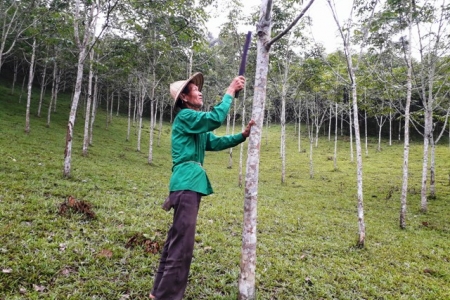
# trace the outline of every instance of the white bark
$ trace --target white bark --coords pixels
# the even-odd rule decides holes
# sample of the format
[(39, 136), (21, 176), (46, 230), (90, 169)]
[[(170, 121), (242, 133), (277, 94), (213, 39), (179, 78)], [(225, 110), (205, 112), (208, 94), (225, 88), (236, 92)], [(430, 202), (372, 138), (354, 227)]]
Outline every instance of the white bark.
[(307, 112), (306, 120), (307, 124), (308, 135), (310, 148), (309, 157), (309, 171), (310, 179), (314, 178), (314, 174), (313, 155), (313, 127), (314, 129), (313, 123), (311, 119), (310, 114), (309, 112), (310, 108), (307, 108), (306, 112)]
[(301, 150), (301, 102), (302, 104), (301, 99), (300, 97), (299, 102), (299, 108), (298, 125), (298, 151), (300, 154)]
[(282, 84), (281, 99), (282, 97), (281, 117), (280, 121), (281, 125), (281, 158), (282, 162), (281, 171), (281, 183), (285, 183), (286, 177), (286, 100), (288, 88), (288, 79), (290, 61), (289, 48), (289, 43), (286, 48), (285, 58), (284, 71), (281, 84)]
[[(406, 228), (407, 198), (408, 189), (409, 155), (409, 142), (410, 137), (409, 133), (410, 123), (410, 110), (412, 91), (412, 54), (411, 47), (410, 43), (408, 43), (406, 59), (407, 65), (407, 91), (405, 109), (404, 141), (403, 165), (402, 172), (402, 184), (400, 204), (400, 219), (399, 217), (400, 226), (402, 229)], [(409, 0), (408, 25), (408, 40), (411, 41), (412, 33), (412, 1), (414, 0)]]
[(354, 162), (354, 157), (353, 140), (353, 120), (352, 116), (351, 107), (349, 107), (349, 125), (350, 143), (350, 161), (353, 162)]
[[(335, 106), (335, 128), (334, 147), (334, 153), (333, 158), (334, 166), (334, 170), (336, 170), (338, 169), (337, 164), (337, 155), (338, 129), (338, 104), (336, 101)], [(331, 123), (331, 118), (330, 121)]]
[(43, 100), (44, 95), (46, 88), (46, 84), (47, 84), (46, 80), (47, 80), (46, 76), (47, 68), (47, 62), (45, 62), (44, 67), (44, 69), (41, 78), (41, 87), (40, 92), (39, 103), (37, 112), (37, 116), (40, 117), (41, 117), (41, 112)]
[(59, 90), (59, 86), (61, 81), (62, 74), (62, 70), (60, 69), (59, 68), (56, 78), (55, 92), (53, 100), (53, 112), (56, 112), (57, 110), (57, 103)]
[[(366, 158), (368, 155), (368, 135), (367, 130), (368, 132), (367, 119), (367, 107), (364, 111), (365, 135), (365, 150)], [(364, 103), (366, 103), (366, 88), (364, 88)]]
[(88, 56), (90, 57), (89, 66), (88, 85), (86, 107), (85, 117), (84, 132), (83, 144), (82, 153), (83, 156), (87, 156), (88, 152), (89, 140), (89, 134), (90, 120), (92, 100), (92, 93), (93, 71), (94, 50), (92, 49)]
[(31, 101), (32, 87), (34, 76), (35, 54), (36, 56), (36, 38), (33, 38), (32, 50), (32, 54), (30, 62), (29, 73), (28, 83), (27, 90), (27, 95), (26, 114), (25, 131), (28, 135), (29, 134), (30, 130), (30, 107)]
[(66, 178), (70, 176), (71, 166), (73, 136), (73, 131), (75, 123), (77, 109), (81, 91), (84, 64), (87, 54), (87, 46), (91, 38), (91, 29), (95, 27), (97, 18), (94, 16), (94, 12), (97, 8), (98, 3), (92, 3), (89, 15), (85, 19), (85, 28), (83, 40), (80, 40), (79, 30), (80, 14), (80, 0), (76, 0), (75, 6), (74, 23), (74, 27), (75, 39), (79, 52), (78, 56), (76, 80), (73, 98), (67, 127), (65, 151), (64, 156), (64, 167), (63, 174)]
[(120, 101), (120, 97), (121, 95), (120, 90), (116, 93), (118, 93), (117, 98), (117, 107), (116, 116), (119, 116)]
[(380, 118), (376, 117), (376, 118), (378, 126), (378, 142), (377, 151), (380, 152), (381, 150), (381, 144), (382, 132), (382, 128), (386, 120), (387, 119), (383, 116), (378, 117)]
[(15, 50), (15, 45), (26, 29), (27, 28), (25, 24), (26, 19), (25, 13), (20, 10), (21, 5), (20, 1), (0, 1), (0, 21), (1, 25), (0, 44), (0, 71), (4, 62), (4, 58), (11, 53), (14, 48)]
[(159, 148), (160, 144), (161, 137), (163, 125), (163, 115), (165, 106), (164, 99), (163, 97), (161, 100), (159, 116), (159, 126), (158, 141), (157, 145)]
[(140, 82), (140, 94), (138, 112), (137, 111), (138, 117), (138, 129), (137, 127), (138, 132), (137, 143), (137, 147), (136, 151), (140, 152), (141, 150), (141, 144), (142, 124), (142, 117), (144, 104), (144, 100), (146, 96), (144, 84), (144, 81), (143, 83), (141, 79)]
[(443, 125), (441, 131), (435, 140), (432, 134), (430, 142), (431, 142), (431, 151), (430, 172), (430, 198), (435, 200), (436, 196), (436, 189), (435, 182), (436, 184), (435, 176), (435, 172), (436, 168), (435, 167), (435, 147), (438, 142), (443, 135), (447, 124), (450, 110), (450, 108), (449, 108), (446, 115), (444, 124)]
[[(331, 4), (331, 0), (327, 0), (333, 14), (333, 17), (339, 30), (344, 46), (344, 51), (346, 58), (348, 72), (351, 85), (354, 128), (355, 132), (356, 155), (357, 163), (356, 169), (357, 180), (357, 204), (358, 226), (358, 246), (363, 247), (365, 243), (365, 238), (366, 234), (364, 218), (363, 195), (363, 173), (362, 154), (360, 134), (358, 109), (357, 88), (355, 69), (358, 69), (358, 64), (355, 68), (353, 64), (352, 49), (350, 43), (350, 36), (352, 29), (353, 7), (348, 20), (348, 27), (349, 29), (345, 35), (339, 22), (334, 5)], [(364, 44), (367, 37), (368, 28), (367, 26), (364, 30), (362, 45)], [(374, 13), (376, 3), (375, 1), (371, 14), (371, 18)], [(361, 45), (361, 51), (359, 55), (358, 62), (361, 57), (362, 49)], [(370, 24), (370, 18), (368, 23)], [(352, 119), (350, 115), (350, 120)]]
[(244, 218), (240, 270), (238, 285), (239, 293), (238, 300), (252, 300), (256, 299), (256, 291), (255, 287), (256, 279), (256, 269), (257, 217), (258, 183), (260, 154), (261, 132), (263, 127), (267, 80), (267, 76), (269, 63), (269, 50), (264, 46), (270, 40), (271, 24), (271, 1), (265, 0), (261, 0), (260, 20), (257, 26), (257, 54), (256, 71), (254, 89), (254, 97), (252, 111), (252, 118), (255, 122), (250, 134), (248, 144), (248, 154), (246, 172), (244, 206)]
[(131, 84), (130, 86), (128, 96), (128, 121), (127, 132), (126, 141), (128, 141), (130, 140), (131, 122), (131, 101), (132, 97)]
[(56, 96), (56, 90), (55, 92), (56, 86), (56, 81), (58, 70), (58, 66), (56, 62), (56, 60), (54, 60), (53, 69), (53, 73), (52, 88), (51, 97), (49, 102), (47, 118), (47, 127), (49, 127), (50, 126), (51, 116), (52, 107), (53, 101)]
[(89, 145), (92, 145), (93, 141), (93, 128), (95, 120), (98, 104), (98, 75), (95, 75), (94, 78), (94, 83), (93, 100), (91, 114), (89, 130)]
[[(431, 141), (433, 133), (433, 118), (434, 110), (438, 105), (439, 98), (445, 99), (446, 95), (440, 96), (446, 88), (442, 88), (448, 83), (449, 75), (446, 69), (447, 65), (439, 62), (444, 56), (449, 46), (449, 42), (448, 38), (449, 34), (448, 12), (446, 8), (448, 4), (443, 0), (441, 1), (433, 1), (432, 3), (435, 7), (434, 11), (429, 15), (430, 26), (423, 36), (420, 22), (417, 24), (417, 28), (421, 65), (422, 69), (420, 73), (421, 84), (420, 88), (423, 107), (424, 111), (425, 125), (423, 134), (424, 138), (424, 147), (422, 173), (421, 202), (421, 208), (422, 212), (427, 212), (427, 180), (426, 175), (428, 166), (429, 152), (429, 145)], [(436, 78), (436, 74), (440, 74), (441, 78)]]
[(155, 115), (156, 111), (155, 106), (156, 105), (154, 97), (154, 89), (152, 92), (150, 104), (150, 117), (149, 136), (149, 149), (148, 160), (148, 164), (152, 164), (153, 162), (153, 142), (155, 122)]
[(328, 124), (328, 141), (331, 141), (331, 135), (332, 121), (333, 109), (333, 105), (331, 101), (330, 103), (329, 116), (330, 116)]

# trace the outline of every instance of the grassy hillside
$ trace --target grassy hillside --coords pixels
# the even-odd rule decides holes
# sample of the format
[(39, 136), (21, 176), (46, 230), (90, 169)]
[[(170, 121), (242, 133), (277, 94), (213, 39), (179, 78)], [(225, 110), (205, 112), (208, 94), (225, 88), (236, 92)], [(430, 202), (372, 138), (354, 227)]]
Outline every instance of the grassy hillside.
[[(53, 113), (50, 128), (46, 127), (47, 106), (41, 118), (36, 117), (38, 94), (32, 98), (31, 134), (24, 134), (26, 96), (10, 95), (10, 88), (3, 85), (0, 89), (0, 248), (0, 299), (146, 299), (151, 289), (159, 257), (158, 246), (163, 244), (172, 215), (159, 207), (167, 194), (168, 181), (171, 173), (170, 150), (170, 124), (164, 124), (159, 147), (155, 135), (154, 164), (148, 165), (149, 123), (145, 121), (141, 152), (135, 151), (137, 137), (133, 134), (130, 142), (125, 142), (127, 125), (126, 116), (114, 117), (107, 130), (105, 113), (99, 112), (94, 130), (94, 142), (87, 157), (81, 156), (83, 120), (81, 109), (76, 122), (72, 163), (72, 176), (69, 180), (62, 177), (66, 125), (70, 103), (68, 96), (60, 96), (57, 113)], [(450, 299), (450, 151), (447, 143), (437, 148), (437, 198), (429, 201), (429, 213), (420, 214), (421, 141), (411, 145), (407, 230), (399, 230), (398, 221), (403, 146), (399, 143), (389, 147), (384, 140), (382, 152), (376, 152), (376, 138), (370, 141), (368, 157), (364, 157), (364, 192), (367, 244), (364, 249), (357, 249), (356, 180), (355, 162), (351, 162), (347, 137), (339, 137), (338, 171), (334, 171), (332, 159), (334, 144), (323, 136), (314, 150), (314, 178), (309, 178), (309, 146), (306, 139), (301, 140), (304, 151), (298, 153), (294, 127), (288, 127), (287, 183), (280, 185), (279, 126), (272, 126), (262, 140), (258, 205), (258, 236), (257, 287), (258, 299)], [(227, 151), (207, 154), (205, 166), (216, 193), (203, 199), (198, 220), (196, 245), (186, 299), (236, 299), (239, 269), (244, 191), (237, 186), (239, 147), (235, 147), (233, 168), (229, 169)], [(67, 200), (70, 195), (88, 205), (96, 218), (75, 211)]]

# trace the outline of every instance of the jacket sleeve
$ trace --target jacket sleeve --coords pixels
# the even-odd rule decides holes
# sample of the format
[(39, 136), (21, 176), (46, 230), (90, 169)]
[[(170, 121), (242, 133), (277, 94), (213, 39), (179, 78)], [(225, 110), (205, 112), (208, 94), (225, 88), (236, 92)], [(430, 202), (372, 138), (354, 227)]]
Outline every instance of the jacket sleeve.
[(237, 134), (233, 135), (229, 135), (220, 137), (215, 136), (212, 132), (208, 132), (207, 135), (206, 146), (206, 150), (209, 151), (218, 151), (233, 147), (245, 141), (246, 140), (242, 134), (242, 133)]
[(216, 129), (221, 126), (224, 121), (225, 120), (232, 103), (233, 98), (230, 94), (225, 94), (221, 102), (216, 105), (210, 112), (200, 112), (190, 109), (184, 109), (180, 111), (177, 118), (180, 123), (180, 128), (186, 133), (190, 134), (194, 134), (205, 133)]

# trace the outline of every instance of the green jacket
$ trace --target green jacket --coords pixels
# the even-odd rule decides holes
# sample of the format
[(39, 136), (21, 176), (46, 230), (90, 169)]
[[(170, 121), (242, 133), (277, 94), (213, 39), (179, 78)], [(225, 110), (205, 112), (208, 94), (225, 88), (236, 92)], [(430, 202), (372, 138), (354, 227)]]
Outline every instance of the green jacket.
[(215, 136), (211, 131), (221, 126), (227, 115), (232, 103), (233, 98), (230, 94), (225, 94), (221, 102), (216, 105), (211, 112), (202, 112), (189, 109), (182, 109), (177, 115), (172, 126), (172, 162), (173, 160), (172, 175), (170, 181), (170, 192), (184, 190), (191, 190), (207, 196), (214, 192), (203, 166), (205, 151), (218, 151), (233, 147), (245, 141), (242, 133), (220, 137)]

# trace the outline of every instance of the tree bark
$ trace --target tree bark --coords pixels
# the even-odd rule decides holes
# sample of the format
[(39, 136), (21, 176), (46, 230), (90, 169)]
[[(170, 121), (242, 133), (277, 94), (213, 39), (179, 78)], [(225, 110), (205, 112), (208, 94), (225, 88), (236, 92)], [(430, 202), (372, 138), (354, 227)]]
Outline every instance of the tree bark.
[[(405, 229), (406, 227), (407, 199), (408, 188), (409, 156), (409, 150), (410, 146), (409, 142), (410, 136), (409, 132), (410, 124), (410, 110), (412, 91), (412, 57), (411, 44), (408, 42), (406, 58), (407, 70), (407, 80), (406, 85), (407, 89), (405, 109), (404, 141), (403, 161), (402, 176), (402, 186), (400, 202), (400, 216), (399, 220), (400, 224), (400, 228)], [(409, 0), (408, 25), (408, 40), (411, 41), (412, 33), (412, 1), (414, 0)]]
[(269, 58), (269, 51), (264, 45), (270, 40), (271, 26), (271, 8), (272, 2), (269, 0), (261, 0), (260, 20), (257, 26), (257, 58), (254, 90), (255, 88), (252, 112), (252, 118), (255, 122), (250, 134), (248, 144), (248, 154), (246, 172), (244, 206), (244, 224), (243, 228), (240, 270), (238, 285), (239, 293), (238, 300), (252, 300), (256, 299), (256, 291), (255, 287), (256, 279), (256, 273), (257, 215), (258, 187), (259, 170), (261, 135), (263, 126)]
[(92, 107), (90, 122), (89, 131), (89, 145), (92, 145), (93, 143), (93, 129), (97, 111), (98, 103), (98, 75), (95, 75), (94, 80), (94, 81), (93, 102)]
[(41, 117), (41, 110), (44, 96), (46, 88), (46, 77), (47, 67), (47, 63), (45, 62), (43, 70), (42, 77), (40, 93), (38, 109), (37, 114), (38, 117)]
[(79, 50), (77, 66), (77, 72), (74, 93), (67, 128), (66, 139), (66, 143), (64, 155), (64, 166), (63, 173), (64, 177), (70, 177), (71, 173), (72, 144), (73, 142), (73, 131), (75, 123), (78, 104), (81, 92), (84, 63), (87, 56), (87, 46), (91, 38), (92, 28), (95, 28), (96, 22), (96, 16), (94, 19), (95, 1), (90, 8), (90, 12), (89, 17), (85, 18), (85, 29), (83, 39), (83, 41), (80, 40), (79, 32), (80, 10), (80, 0), (76, 0), (75, 6), (74, 27), (75, 39)]
[(333, 158), (334, 166), (334, 170), (336, 170), (338, 169), (337, 164), (337, 155), (338, 129), (338, 104), (336, 101), (335, 106), (335, 128), (334, 147), (334, 153)]
[(132, 97), (131, 84), (130, 86), (128, 96), (128, 121), (127, 132), (126, 141), (128, 141), (130, 140), (131, 122), (131, 101)]
[(33, 38), (32, 50), (32, 54), (30, 62), (29, 75), (27, 90), (27, 97), (26, 112), (25, 133), (29, 135), (30, 129), (30, 107), (31, 101), (32, 87), (34, 76), (35, 54), (36, 56), (36, 38)]
[(90, 60), (89, 67), (88, 84), (86, 108), (85, 119), (84, 130), (83, 147), (82, 153), (83, 157), (88, 155), (89, 137), (90, 117), (91, 113), (92, 97), (92, 92), (93, 70), (93, 66), (94, 52), (93, 48), (89, 54)]

